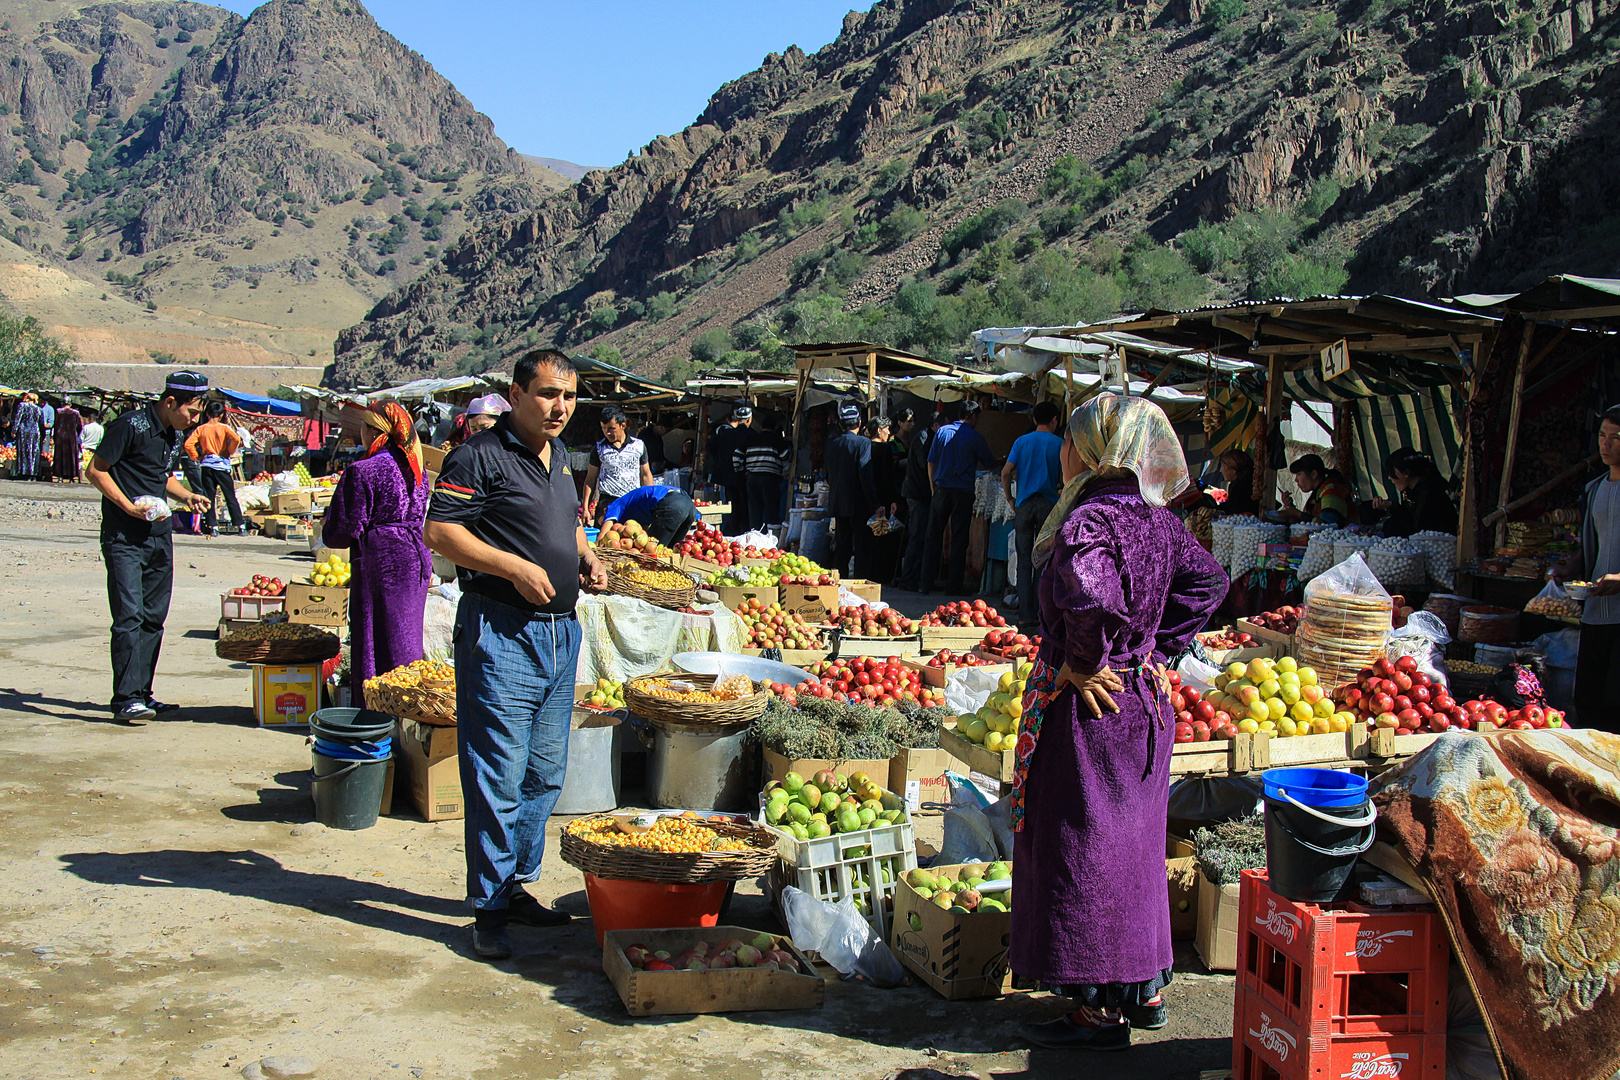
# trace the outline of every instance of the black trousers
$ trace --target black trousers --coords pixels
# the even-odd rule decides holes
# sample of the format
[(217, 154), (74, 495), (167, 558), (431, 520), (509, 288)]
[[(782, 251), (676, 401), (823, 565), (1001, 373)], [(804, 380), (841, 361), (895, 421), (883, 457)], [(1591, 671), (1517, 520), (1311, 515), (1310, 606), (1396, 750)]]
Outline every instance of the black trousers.
[(936, 487), (932, 501), (928, 531), (919, 580), (919, 589), (926, 590), (931, 588), (940, 565), (945, 531), (949, 525), (951, 533), (951, 543), (945, 576), (945, 592), (956, 594), (963, 593), (969, 529), (975, 493), (971, 490), (943, 487)]
[(1055, 502), (1038, 495), (1032, 495), (1015, 510), (1015, 547), (1018, 563), (1017, 575), (1018, 579), (1019, 615), (1017, 620), (1021, 625), (1038, 623), (1038, 610), (1036, 592), (1037, 577), (1032, 568), (1032, 551), (1041, 528), (1055, 506)]
[(726, 518), (727, 526), (725, 530), (726, 535), (733, 536), (746, 532), (751, 528), (747, 489), (744, 483), (740, 481), (723, 485), (732, 509)]
[(234, 489), (234, 479), (230, 473), (210, 468), (200, 468), (203, 487), (202, 493), (210, 500), (210, 507), (206, 514), (204, 527), (210, 531), (215, 528), (219, 509), (220, 496), (222, 494), (230, 514), (230, 521), (233, 528), (240, 529), (243, 523), (242, 513)]
[(836, 570), (842, 577), (852, 576), (850, 562), (855, 550), (857, 529), (864, 528), (864, 520), (858, 515), (835, 515), (833, 519), (834, 525), (834, 552), (832, 569)]
[(115, 709), (130, 701), (145, 701), (150, 697), (172, 591), (173, 573), (172, 540), (170, 533), (142, 538), (104, 530), (100, 541), (107, 570), (109, 606), (112, 618), (111, 635), (111, 661), (113, 680), (112, 705)]
[(896, 586), (901, 588), (914, 589), (921, 587), (919, 570), (922, 562), (930, 521), (931, 499), (919, 499), (907, 498), (908, 512), (906, 542)]
[(662, 545), (671, 546), (683, 539), (698, 518), (698, 512), (692, 499), (684, 493), (678, 491), (667, 494), (656, 504), (652, 516), (649, 534)]
[(1574, 693), (1575, 721), (1579, 726), (1620, 734), (1620, 624), (1602, 624), (1582, 623)]
[(749, 518), (753, 528), (763, 530), (767, 525), (780, 523), (783, 478), (774, 474), (750, 473), (745, 476)]

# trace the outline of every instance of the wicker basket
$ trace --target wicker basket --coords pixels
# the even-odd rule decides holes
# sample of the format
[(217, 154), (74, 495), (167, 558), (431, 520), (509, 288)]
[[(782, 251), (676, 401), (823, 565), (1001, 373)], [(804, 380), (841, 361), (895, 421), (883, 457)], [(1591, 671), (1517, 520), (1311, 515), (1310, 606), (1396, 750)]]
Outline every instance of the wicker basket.
[(594, 549), (599, 559), (605, 567), (610, 569), (618, 564), (639, 566), (648, 569), (661, 569), (680, 570), (668, 557), (654, 555), (647, 552), (613, 548), (607, 549), (598, 547)]
[(671, 883), (701, 883), (745, 879), (763, 875), (771, 869), (777, 857), (775, 835), (764, 827), (716, 818), (703, 820), (703, 825), (726, 837), (740, 839), (749, 845), (750, 850), (689, 853), (667, 853), (598, 844), (564, 829), (561, 833), (561, 857), (565, 863), (602, 878)]
[(369, 680), (362, 690), (366, 708), (377, 712), (413, 720), (433, 726), (455, 726), (457, 721), (455, 685), (453, 680), (425, 680), (417, 686), (397, 686)]
[(765, 710), (770, 695), (758, 692), (749, 697), (710, 703), (686, 703), (655, 696), (642, 689), (643, 685), (656, 678), (676, 678), (706, 690), (712, 688), (718, 678), (713, 675), (681, 674), (669, 676), (642, 676), (631, 680), (624, 685), (625, 704), (632, 713), (650, 719), (682, 724), (733, 723), (757, 719)]
[(318, 638), (242, 641), (220, 640), (215, 647), (216, 656), (229, 661), (254, 665), (296, 666), (320, 663), (339, 655), (342, 646), (336, 635), (326, 634)]
[(1482, 673), (1478, 672), (1447, 672), (1449, 694), (1457, 701), (1460, 702), (1489, 696), (1497, 672)]
[(692, 605), (696, 599), (696, 584), (689, 581), (684, 588), (662, 588), (645, 586), (630, 580), (616, 571), (622, 562), (608, 566), (608, 592), (638, 598), (668, 609), (679, 609)]

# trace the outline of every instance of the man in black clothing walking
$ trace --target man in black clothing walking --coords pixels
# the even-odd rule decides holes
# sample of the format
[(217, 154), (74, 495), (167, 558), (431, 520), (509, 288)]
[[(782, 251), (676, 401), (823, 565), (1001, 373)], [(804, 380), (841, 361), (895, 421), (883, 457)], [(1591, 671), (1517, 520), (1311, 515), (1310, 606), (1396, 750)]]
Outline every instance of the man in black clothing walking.
[(753, 414), (751, 406), (745, 402), (734, 407), (731, 415), (711, 439), (706, 448), (709, 478), (724, 488), (731, 506), (730, 514), (725, 518), (724, 531), (727, 536), (734, 536), (748, 531), (751, 527), (746, 489), (734, 466), (734, 451), (748, 439)]
[[(925, 547), (932, 502), (932, 494), (928, 471), (928, 456), (934, 437), (945, 421), (943, 413), (936, 412), (923, 423), (918, 423), (908, 444), (905, 473), (901, 493), (908, 506), (906, 549), (902, 561), (900, 575), (894, 587), (909, 590), (919, 589), (921, 582), (920, 568)], [(930, 568), (930, 576), (938, 569)]]
[[(172, 528), (166, 503), (171, 499), (200, 514), (211, 505), (205, 496), (189, 490), (171, 475), (180, 460), (182, 432), (198, 423), (208, 385), (205, 376), (185, 371), (169, 374), (161, 399), (109, 422), (85, 475), (102, 495), (101, 548), (108, 575), (108, 591), (111, 616), (112, 713), (126, 724), (143, 725), (158, 713), (178, 708), (153, 700), (152, 689), (173, 583)], [(142, 498), (150, 500), (145, 506), (135, 504)]]
[(824, 449), (824, 460), (835, 538), (833, 569), (849, 577), (857, 530), (863, 528), (878, 503), (872, 461), (872, 440), (858, 434), (860, 415), (857, 406), (845, 405), (838, 410), (842, 433), (827, 440)]

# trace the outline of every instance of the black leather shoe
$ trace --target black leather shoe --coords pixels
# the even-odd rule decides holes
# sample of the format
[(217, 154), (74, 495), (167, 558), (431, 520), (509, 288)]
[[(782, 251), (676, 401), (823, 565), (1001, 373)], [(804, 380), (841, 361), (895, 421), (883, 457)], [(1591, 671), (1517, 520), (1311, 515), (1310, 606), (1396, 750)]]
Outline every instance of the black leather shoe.
[(520, 890), (513, 895), (508, 910), (508, 917), (510, 921), (533, 927), (554, 927), (564, 925), (571, 922), (572, 916), (565, 912), (542, 905), (534, 897)]
[(512, 957), (513, 949), (506, 925), (487, 925), (481, 926), (475, 923), (472, 929), (472, 939), (474, 951), (479, 957), (490, 960), (504, 960)]
[(1167, 1008), (1162, 999), (1158, 1004), (1150, 1005), (1126, 1006), (1123, 1010), (1123, 1015), (1131, 1028), (1141, 1030), (1159, 1030), (1167, 1025)]
[(1065, 1015), (1044, 1023), (1020, 1025), (1020, 1032), (1032, 1045), (1053, 1049), (1084, 1049), (1100, 1051), (1122, 1051), (1130, 1047), (1130, 1026), (1124, 1023), (1090, 1026), (1077, 1024)]

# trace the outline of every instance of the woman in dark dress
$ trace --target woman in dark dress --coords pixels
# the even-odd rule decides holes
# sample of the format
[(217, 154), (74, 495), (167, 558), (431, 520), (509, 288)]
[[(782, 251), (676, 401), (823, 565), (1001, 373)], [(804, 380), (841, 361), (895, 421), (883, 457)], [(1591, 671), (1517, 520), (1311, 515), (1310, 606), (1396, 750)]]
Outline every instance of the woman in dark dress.
[(1259, 511), (1259, 505), (1253, 493), (1255, 466), (1253, 458), (1245, 451), (1233, 449), (1222, 454), (1220, 458), (1220, 471), (1225, 482), (1226, 500), (1218, 506), (1221, 513), (1256, 515)]
[(1042, 645), (1023, 700), (1023, 729), (1017, 742), (1011, 819), (1016, 830), (1010, 959), (1014, 972), (1062, 992), (1079, 1006), (1075, 1011), (1023, 1031), (1034, 1045), (1060, 1048), (1125, 1049), (1133, 1026), (1157, 1029), (1167, 1021), (1161, 991), (1170, 982), (1173, 954), (1162, 848), (1166, 825), (1173, 718), (1161, 666), (1184, 648), (1226, 596), (1228, 576), (1165, 505), (1189, 485), (1182, 449), (1162, 409), (1145, 399), (1103, 394), (1073, 412), (1062, 450), (1066, 486), (1035, 547)]
[[(866, 422), (866, 433), (873, 443), (871, 458), (874, 485), (878, 503), (891, 518), (902, 503), (901, 484), (903, 463), (897, 464), (890, 420), (886, 417), (873, 417)], [(893, 582), (904, 543), (904, 533), (898, 532), (873, 535), (867, 530), (857, 542), (856, 565), (859, 576), (885, 584)], [(860, 522), (857, 529), (866, 530), (865, 522)]]
[(321, 541), (331, 548), (353, 548), (349, 607), (352, 689), (359, 694), (366, 679), (423, 658), (424, 607), (432, 569), (431, 556), (421, 535), (431, 489), (426, 485), (421, 447), (408, 413), (396, 402), (373, 404), (364, 419), (378, 434), (365, 457), (344, 469), (325, 516)]
[(69, 404), (65, 403), (55, 411), (53, 442), (52, 480), (78, 482), (81, 478), (81, 464), (82, 448), (80, 444), (80, 436), (83, 426), (81, 414)]

